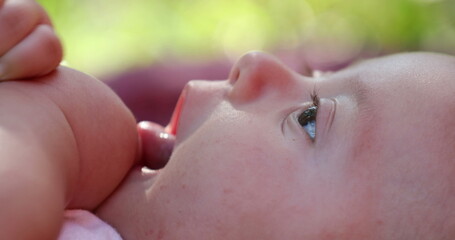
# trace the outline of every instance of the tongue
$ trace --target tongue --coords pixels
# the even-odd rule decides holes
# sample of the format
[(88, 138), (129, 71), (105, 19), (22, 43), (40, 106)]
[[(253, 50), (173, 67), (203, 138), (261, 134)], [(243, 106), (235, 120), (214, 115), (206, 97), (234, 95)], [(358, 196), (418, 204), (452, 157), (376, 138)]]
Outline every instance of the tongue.
[(164, 167), (168, 161), (174, 147), (175, 137), (165, 131), (164, 127), (158, 124), (151, 122), (143, 121), (138, 124), (138, 129), (139, 135), (141, 139), (142, 149), (142, 160), (146, 166), (152, 169), (159, 169)]

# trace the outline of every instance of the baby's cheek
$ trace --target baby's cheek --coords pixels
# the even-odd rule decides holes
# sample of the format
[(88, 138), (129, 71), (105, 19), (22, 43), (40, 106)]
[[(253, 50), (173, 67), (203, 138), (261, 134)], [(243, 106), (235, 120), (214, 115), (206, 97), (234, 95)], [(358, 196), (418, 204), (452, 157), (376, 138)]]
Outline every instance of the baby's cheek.
[(321, 201), (315, 205), (319, 211), (316, 213), (315, 222), (319, 222), (319, 226), (314, 226), (314, 229), (320, 229), (316, 233), (319, 239), (376, 239), (372, 236), (376, 236), (377, 228), (382, 222), (378, 217), (375, 205), (375, 200), (373, 196), (363, 189), (357, 192), (357, 189), (346, 186), (346, 191), (341, 191), (333, 190), (333, 194), (326, 195), (326, 202)]

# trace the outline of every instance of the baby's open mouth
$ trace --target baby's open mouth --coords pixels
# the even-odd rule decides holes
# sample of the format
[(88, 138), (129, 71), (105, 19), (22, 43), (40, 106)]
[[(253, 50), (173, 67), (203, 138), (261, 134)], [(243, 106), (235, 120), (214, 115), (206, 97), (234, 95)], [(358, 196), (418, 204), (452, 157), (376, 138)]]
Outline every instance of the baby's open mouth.
[(181, 94), (175, 108), (169, 124), (164, 128), (158, 124), (150, 122), (143, 122), (139, 123), (138, 128), (139, 134), (141, 135), (142, 145), (142, 156), (144, 165), (151, 169), (159, 169), (164, 167), (168, 162), (173, 150), (175, 141), (175, 137), (178, 131), (182, 108), (186, 97), (186, 91), (184, 90)]
[(175, 135), (173, 136), (177, 135), (178, 128), (183, 105), (186, 97), (186, 92), (184, 89), (181, 94), (179, 98), (171, 118), (170, 123), (166, 126), (165, 131), (170, 134)]

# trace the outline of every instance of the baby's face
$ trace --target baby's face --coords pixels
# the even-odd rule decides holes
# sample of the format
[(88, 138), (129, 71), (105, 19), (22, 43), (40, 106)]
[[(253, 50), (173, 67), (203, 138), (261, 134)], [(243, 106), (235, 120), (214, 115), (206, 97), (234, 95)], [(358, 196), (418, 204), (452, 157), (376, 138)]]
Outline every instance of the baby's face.
[(166, 167), (158, 172), (133, 171), (124, 184), (99, 211), (100, 215), (106, 219), (126, 237), (174, 239), (429, 239), (443, 239), (455, 226), (455, 163), (455, 117), (455, 59), (449, 56), (419, 53), (397, 55), (363, 62), (339, 72), (314, 78), (302, 76), (285, 67), (277, 59), (262, 53), (246, 54), (234, 67), (229, 80), (220, 82), (191, 81), (182, 94), (181, 111), (177, 110), (178, 121), (171, 128), (176, 129), (177, 142), (172, 156)]

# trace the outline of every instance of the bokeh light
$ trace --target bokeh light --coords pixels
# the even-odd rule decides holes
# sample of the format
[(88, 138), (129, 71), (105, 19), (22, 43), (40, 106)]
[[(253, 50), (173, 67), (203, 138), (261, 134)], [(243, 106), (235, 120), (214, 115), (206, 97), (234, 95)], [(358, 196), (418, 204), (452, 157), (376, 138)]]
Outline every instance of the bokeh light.
[(443, 0), (252, 0), (135, 0), (128, 1), (112, 0), (38, 0), (49, 12), (65, 47), (65, 59), (69, 65), (97, 76), (117, 73), (133, 67), (149, 65), (164, 58), (176, 58), (188, 61), (207, 61), (221, 57), (234, 59), (248, 50), (284, 51), (293, 52), (309, 59), (314, 65), (334, 64), (364, 55), (373, 55), (401, 51), (428, 50), (455, 54), (455, 1)]

